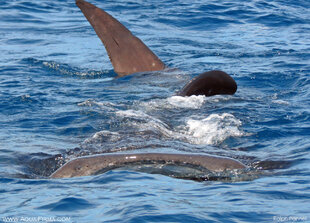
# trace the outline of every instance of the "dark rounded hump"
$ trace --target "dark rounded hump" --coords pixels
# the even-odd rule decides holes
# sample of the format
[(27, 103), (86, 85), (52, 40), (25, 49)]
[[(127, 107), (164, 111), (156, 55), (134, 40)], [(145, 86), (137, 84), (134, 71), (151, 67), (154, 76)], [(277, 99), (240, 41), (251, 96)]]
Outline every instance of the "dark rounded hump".
[(183, 87), (183, 89), (177, 94), (180, 96), (203, 95), (207, 96), (211, 96), (221, 94), (229, 94), (231, 95), (235, 93), (237, 89), (237, 85), (234, 79), (226, 73), (222, 71), (214, 70), (215, 71), (211, 71), (203, 73), (199, 75), (193, 79), (187, 84)]

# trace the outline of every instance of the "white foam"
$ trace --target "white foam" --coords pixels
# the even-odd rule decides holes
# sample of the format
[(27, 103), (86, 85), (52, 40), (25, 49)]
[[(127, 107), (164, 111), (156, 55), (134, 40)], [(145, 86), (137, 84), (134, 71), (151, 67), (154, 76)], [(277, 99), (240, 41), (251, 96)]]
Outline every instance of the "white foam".
[(229, 96), (225, 95), (226, 96), (220, 95), (213, 96), (211, 97), (207, 97), (203, 95), (195, 96), (197, 95), (193, 95), (188, 97), (176, 96), (172, 96), (165, 99), (155, 99), (145, 102), (140, 102), (139, 104), (140, 108), (143, 107), (143, 110), (150, 111), (154, 110), (173, 109), (177, 108), (194, 109), (200, 109), (205, 103), (209, 103), (211, 104), (224, 102), (229, 100), (233, 97)]
[(284, 100), (278, 99), (278, 94), (276, 93), (271, 97), (272, 99), (272, 103), (283, 105), (289, 105), (289, 102), (288, 102)]
[(242, 125), (241, 121), (236, 118), (232, 115), (227, 113), (220, 114), (222, 115), (216, 114), (210, 114), (207, 118), (200, 120), (195, 119), (191, 119), (187, 120), (186, 125), (184, 129), (184, 133), (183, 133), (186, 137), (188, 141), (194, 144), (203, 144), (214, 145), (218, 144), (222, 142), (229, 137), (239, 137), (244, 135), (245, 133), (238, 129)]
[(120, 111), (116, 112), (116, 114), (123, 117), (127, 117), (135, 119), (130, 121), (131, 125), (139, 129), (139, 131), (149, 131), (160, 133), (160, 135), (170, 138), (185, 141), (194, 144), (199, 144), (216, 145), (222, 142), (226, 139), (230, 137), (240, 137), (246, 135), (243, 131), (239, 129), (242, 124), (243, 123), (231, 114), (227, 113), (219, 114), (212, 114), (205, 118), (201, 119), (197, 119), (191, 118), (186, 121), (184, 125), (179, 126), (173, 129), (170, 128), (169, 125), (160, 120), (141, 111), (137, 110), (127, 110), (125, 111)]
[(148, 111), (155, 110), (169, 109), (180, 108), (193, 109), (197, 109), (201, 108), (207, 99), (206, 97), (202, 95), (198, 96), (192, 95), (194, 96), (186, 97), (178, 96), (174, 96), (164, 99), (154, 99), (150, 101), (146, 102), (141, 102), (139, 105), (145, 108), (144, 109)]
[(289, 105), (289, 102), (288, 102), (284, 100), (273, 100), (272, 102), (277, 104), (284, 105)]
[(115, 111), (116, 109), (115, 110), (116, 105), (114, 103), (108, 102), (98, 102), (92, 99), (89, 99), (83, 102), (78, 103), (77, 105), (83, 107), (98, 107), (102, 110), (109, 111)]
[(84, 143), (97, 143), (102, 141), (106, 138), (109, 138), (109, 141), (113, 141), (114, 142), (120, 139), (120, 134), (116, 132), (106, 131), (108, 130), (104, 130), (97, 132), (91, 137), (85, 140), (84, 139)]
[(124, 111), (117, 111), (116, 114), (123, 117), (127, 117), (137, 119), (141, 122), (133, 121), (131, 123), (132, 125), (137, 127), (141, 131), (147, 131), (149, 130), (154, 132), (155, 131), (167, 137), (172, 137), (170, 136), (174, 134), (173, 133), (172, 129), (171, 131), (168, 125), (162, 121), (139, 110), (126, 110)]
[[(75, 75), (83, 77), (88, 76), (95, 76), (105, 74), (105, 72), (101, 71), (76, 71), (72, 70), (64, 64), (60, 64), (52, 61), (44, 61), (43, 60), (42, 65), (50, 69), (60, 72), (61, 74), (68, 75)], [(114, 79), (115, 78), (109, 77), (105, 78), (100, 80), (103, 81), (110, 81)]]
[(199, 109), (203, 105), (206, 100), (206, 97), (202, 95), (196, 96), (197, 95), (193, 95), (189, 97), (175, 96), (169, 97), (167, 100), (169, 104), (175, 107), (184, 108)]
[(133, 110), (129, 109), (131, 110), (124, 110), (126, 111), (120, 110), (122, 111), (117, 111), (116, 114), (123, 117), (139, 118), (143, 118), (152, 119), (152, 117), (143, 112), (139, 110)]

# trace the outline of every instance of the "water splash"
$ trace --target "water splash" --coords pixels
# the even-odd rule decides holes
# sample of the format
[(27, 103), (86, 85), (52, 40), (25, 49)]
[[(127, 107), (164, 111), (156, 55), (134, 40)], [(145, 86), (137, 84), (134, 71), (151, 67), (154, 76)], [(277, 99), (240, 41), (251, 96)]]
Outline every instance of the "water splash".
[(115, 112), (120, 116), (134, 118), (128, 123), (134, 126), (140, 131), (151, 130), (154, 132), (158, 132), (162, 135), (166, 137), (171, 139), (175, 139), (188, 142), (192, 144), (198, 144), (217, 145), (225, 140), (230, 137), (240, 137), (246, 135), (240, 128), (242, 124), (242, 122), (231, 114), (227, 113), (219, 114), (212, 114), (205, 118), (201, 119), (195, 119), (191, 118), (186, 121), (185, 125), (178, 126), (175, 128), (170, 128), (168, 124), (165, 123), (159, 119), (149, 115), (141, 111), (128, 110), (122, 111)]
[(206, 100), (206, 97), (202, 95), (196, 96), (197, 95), (193, 95), (189, 97), (175, 96), (173, 96), (167, 99), (167, 102), (171, 105), (175, 107), (183, 108), (198, 109), (202, 107)]
[(198, 119), (189, 119), (186, 123), (184, 133), (187, 137), (186, 138), (192, 143), (197, 144), (201, 144), (216, 145), (222, 142), (226, 139), (230, 137), (240, 137), (246, 134), (238, 128), (242, 125), (242, 122), (236, 118), (232, 114), (226, 113), (221, 114), (212, 114), (205, 118), (200, 120)]

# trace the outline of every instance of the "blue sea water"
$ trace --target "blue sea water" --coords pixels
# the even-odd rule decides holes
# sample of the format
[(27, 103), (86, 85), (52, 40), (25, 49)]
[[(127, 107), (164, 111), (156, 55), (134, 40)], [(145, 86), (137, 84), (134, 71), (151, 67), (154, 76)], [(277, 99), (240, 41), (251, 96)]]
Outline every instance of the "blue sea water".
[[(143, 73), (117, 78), (104, 48), (93, 30), (73, 1), (49, 0), (1, 0), (0, 13), (0, 222), (310, 222), (310, 9), (309, 0), (195, 1), (146, 0), (142, 1), (111, 1), (91, 0), (93, 4), (104, 9), (119, 20), (141, 39), (170, 67), (179, 70)], [(135, 168), (124, 167), (100, 175), (65, 179), (48, 179), (49, 175), (66, 161), (80, 156), (110, 152), (117, 153), (124, 152), (183, 152), (221, 155), (234, 158), (253, 166), (260, 161), (269, 161), (266, 169), (258, 172), (252, 171), (226, 179), (215, 177), (208, 181), (198, 181), (173, 178), (159, 172), (155, 174)], [(200, 73), (213, 69), (226, 70), (238, 83), (238, 92), (232, 96), (196, 97), (184, 98), (173, 95), (189, 81)]]

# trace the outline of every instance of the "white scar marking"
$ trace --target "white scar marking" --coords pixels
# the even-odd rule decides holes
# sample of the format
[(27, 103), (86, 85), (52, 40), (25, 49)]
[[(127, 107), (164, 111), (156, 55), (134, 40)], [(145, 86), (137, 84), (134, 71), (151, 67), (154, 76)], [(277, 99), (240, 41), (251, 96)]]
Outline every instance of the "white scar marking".
[(130, 156), (128, 157), (127, 155), (125, 159), (136, 159), (136, 156)]

